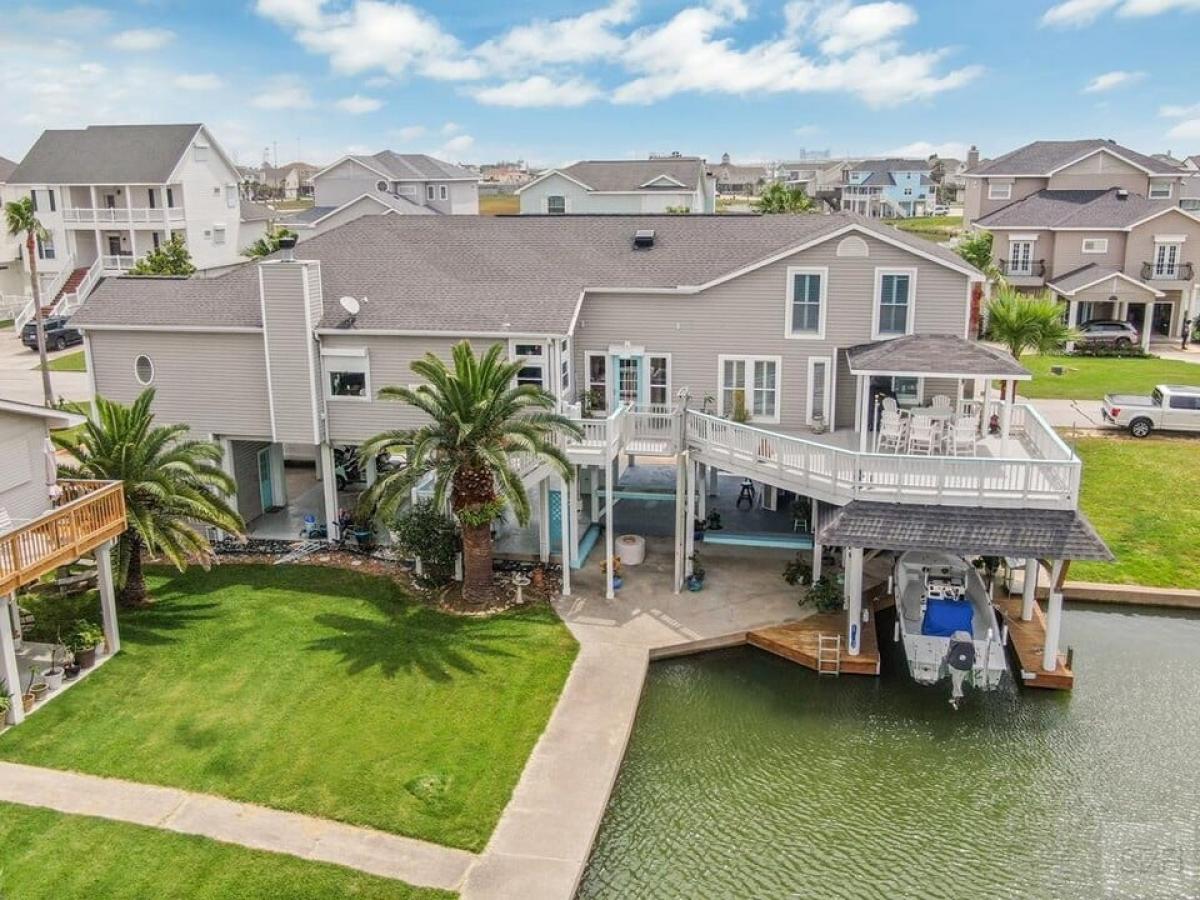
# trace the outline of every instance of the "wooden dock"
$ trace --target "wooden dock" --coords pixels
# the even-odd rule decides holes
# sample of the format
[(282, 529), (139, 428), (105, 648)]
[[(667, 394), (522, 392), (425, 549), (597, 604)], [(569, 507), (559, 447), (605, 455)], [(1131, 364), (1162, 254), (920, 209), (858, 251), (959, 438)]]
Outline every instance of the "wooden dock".
[(1066, 655), (1061, 652), (1057, 654), (1057, 667), (1053, 672), (1042, 668), (1042, 659), (1045, 642), (1046, 627), (1044, 614), (1039, 604), (1034, 603), (1034, 614), (1031, 621), (1023, 621), (1021, 617), (1022, 597), (1016, 596), (999, 596), (994, 601), (994, 605), (1000, 612), (1009, 630), (1009, 640), (1020, 666), (1019, 676), (1021, 683), (1030, 687), (1063, 690), (1073, 689), (1074, 673), (1067, 665)]
[(840, 674), (848, 674), (876, 676), (880, 675), (880, 660), (875, 623), (875, 614), (872, 610), (871, 621), (863, 624), (859, 655), (851, 656), (846, 653), (847, 637), (845, 612), (815, 614), (795, 623), (752, 630), (747, 633), (747, 643), (813, 670), (818, 670), (818, 650), (821, 635), (841, 635)]

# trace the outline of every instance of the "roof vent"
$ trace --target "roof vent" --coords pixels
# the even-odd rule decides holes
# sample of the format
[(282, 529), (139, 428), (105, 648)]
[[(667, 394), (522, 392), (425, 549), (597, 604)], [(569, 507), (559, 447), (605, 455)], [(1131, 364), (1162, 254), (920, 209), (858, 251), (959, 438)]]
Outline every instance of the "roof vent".
[(1116, 192), (1116, 196), (1118, 200), (1127, 200), (1129, 196), (1129, 192), (1127, 189), (1119, 188)]
[(655, 231), (652, 229), (638, 229), (635, 233), (633, 241), (633, 245), (635, 249), (649, 249), (653, 247), (655, 243)]
[(279, 247), (284, 261), (295, 261), (294, 251), (297, 241), (297, 236), (290, 233), (279, 238)]

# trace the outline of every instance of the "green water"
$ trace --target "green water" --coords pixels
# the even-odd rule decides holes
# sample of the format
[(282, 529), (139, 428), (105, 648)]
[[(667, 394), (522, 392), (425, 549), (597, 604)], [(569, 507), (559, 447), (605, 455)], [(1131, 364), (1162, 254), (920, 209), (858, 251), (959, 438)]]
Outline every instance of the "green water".
[(947, 704), (947, 687), (917, 687), (903, 674), (898, 652), (888, 652), (883, 678), (824, 678), (750, 647), (653, 664), (627, 755), (579, 895), (584, 898), (903, 897), (991, 898), (1196, 897), (1200, 886), (1200, 617), (1072, 608), (1064, 623), (1065, 640), (1075, 648), (1078, 682), (1074, 694), (1013, 690), (970, 698), (957, 714)]

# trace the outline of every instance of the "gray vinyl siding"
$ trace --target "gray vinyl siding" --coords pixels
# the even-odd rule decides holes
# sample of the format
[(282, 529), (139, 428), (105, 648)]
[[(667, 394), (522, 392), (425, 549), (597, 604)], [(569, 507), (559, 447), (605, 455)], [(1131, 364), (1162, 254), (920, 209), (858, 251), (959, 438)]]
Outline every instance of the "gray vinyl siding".
[(544, 214), (547, 209), (547, 198), (551, 196), (565, 197), (567, 214), (636, 214), (665, 212), (668, 207), (686, 207), (694, 213), (704, 212), (704, 198), (696, 189), (675, 191), (658, 190), (617, 194), (599, 194), (588, 191), (563, 176), (556, 174), (522, 191), (520, 195), (520, 210), (522, 214)]
[[(699, 407), (705, 395), (719, 393), (718, 359), (720, 355), (777, 356), (781, 358), (780, 422), (763, 427), (791, 430), (803, 429), (807, 404), (807, 361), (810, 356), (831, 357), (836, 350), (871, 341), (876, 267), (917, 268), (914, 332), (965, 335), (968, 304), (968, 277), (876, 239), (863, 236), (869, 248), (869, 257), (837, 257), (839, 237), (694, 295), (589, 294), (585, 297), (576, 330), (574, 361), (578, 384), (583, 387), (585, 354), (629, 342), (652, 352), (671, 353), (671, 389), (689, 388), (693, 407)], [(800, 340), (785, 338), (788, 266), (829, 267), (825, 340)], [(838, 428), (853, 424), (855, 383), (839, 354), (835, 405)]]
[(366, 193), (375, 192), (378, 180), (389, 180), (368, 169), (356, 161), (347, 159), (328, 171), (313, 179), (315, 205), (338, 207)]
[(190, 425), (196, 438), (217, 434), (269, 436), (271, 429), (263, 338), (259, 333), (186, 333), (163, 331), (88, 331), (96, 392), (106, 398), (125, 403), (131, 402), (145, 389), (134, 377), (134, 359), (143, 353), (153, 361), (155, 397), (153, 408), (158, 422)]
[[(1126, 237), (1124, 233), (1115, 231), (1073, 232), (1059, 232), (1055, 234), (1053, 265), (1048, 268), (1048, 273), (1057, 277), (1089, 264), (1122, 268), (1125, 261)], [(1084, 240), (1108, 240), (1107, 252), (1101, 254), (1081, 252)], [(1136, 278), (1139, 273), (1132, 273)]]
[[(430, 352), (449, 362), (452, 346), (464, 338), (408, 336), (384, 336), (322, 335), (321, 345), (322, 349), (367, 349), (372, 400), (325, 397), (327, 380), (323, 367), (320, 386), (326, 413), (329, 438), (332, 443), (357, 444), (366, 438), (385, 430), (418, 427), (426, 421), (426, 417), (414, 408), (400, 402), (375, 400), (381, 387), (417, 385), (423, 381), (410, 369), (410, 363)], [(496, 341), (489, 338), (467, 338), (477, 353), (484, 351)]]
[[(1142, 264), (1154, 260), (1154, 235), (1185, 235), (1186, 239), (1182, 244), (1180, 262), (1200, 263), (1200, 223), (1181, 211), (1174, 210), (1136, 227), (1129, 236), (1126, 248), (1126, 273), (1139, 279)], [(1162, 290), (1181, 288), (1179, 282), (1155, 282), (1155, 286)]]
[(44, 449), (47, 432), (43, 419), (0, 411), (0, 460), (4, 460), (0, 472), (0, 505), (15, 522), (33, 519), (47, 511), (51, 507), (45, 478), (45, 464)]
[(263, 514), (260, 489), (257, 456), (260, 451), (271, 446), (270, 442), (254, 441), (232, 441), (232, 456), (234, 477), (236, 482), (236, 500), (238, 512), (247, 523)]
[(311, 331), (320, 315), (320, 266), (314, 262), (268, 262), (260, 266), (274, 432), (275, 440), (314, 444), (319, 442), (315, 391), (317, 387), (316, 357), (317, 347)]

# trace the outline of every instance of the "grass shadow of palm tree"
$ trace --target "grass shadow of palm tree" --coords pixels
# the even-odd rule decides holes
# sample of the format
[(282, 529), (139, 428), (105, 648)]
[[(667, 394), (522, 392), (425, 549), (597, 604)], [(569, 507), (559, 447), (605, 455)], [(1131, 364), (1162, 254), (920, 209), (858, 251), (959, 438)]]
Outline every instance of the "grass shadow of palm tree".
[(127, 612), (121, 617), (120, 624), (122, 642), (129, 645), (157, 646), (178, 643), (183, 639), (176, 634), (199, 623), (216, 618), (221, 604), (212, 599), (173, 597), (147, 607)]

